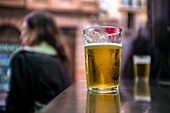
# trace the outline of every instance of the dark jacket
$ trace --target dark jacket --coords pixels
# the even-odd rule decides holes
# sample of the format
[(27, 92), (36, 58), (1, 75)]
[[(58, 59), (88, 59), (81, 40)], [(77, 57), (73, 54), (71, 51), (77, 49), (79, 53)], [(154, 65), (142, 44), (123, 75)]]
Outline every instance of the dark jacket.
[(163, 80), (164, 81), (170, 81), (170, 71), (168, 65), (168, 61), (166, 57), (162, 52), (162, 51), (155, 46), (153, 46), (152, 41), (150, 38), (150, 30), (146, 27), (142, 27), (144, 28), (140, 28), (137, 38), (133, 41), (132, 49), (130, 53), (129, 51), (129, 56), (123, 69), (122, 68), (123, 75), (122, 73), (123, 77), (121, 78), (125, 79), (130, 78), (134, 78), (133, 61), (133, 55), (150, 55), (151, 57), (150, 77), (150, 79), (155, 80), (158, 82)]
[(65, 89), (69, 86), (70, 82), (69, 80), (68, 73), (63, 63), (60, 59), (59, 57), (46, 54), (33, 52), (29, 51), (22, 50), (18, 52), (12, 57), (10, 65), (12, 70), (11, 79), (10, 89), (9, 94), (6, 100), (7, 108), (8, 113), (30, 113), (42, 107), (63, 91)]

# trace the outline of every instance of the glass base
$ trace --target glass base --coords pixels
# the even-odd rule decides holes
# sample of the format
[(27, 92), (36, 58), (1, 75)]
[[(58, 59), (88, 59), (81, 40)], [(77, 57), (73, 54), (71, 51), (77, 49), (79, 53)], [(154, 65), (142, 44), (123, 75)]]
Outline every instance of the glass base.
[(149, 78), (142, 78), (136, 77), (135, 80), (137, 82), (149, 82)]
[(103, 88), (94, 88), (88, 87), (88, 91), (98, 93), (114, 93), (115, 91), (115, 93), (119, 92), (119, 87), (118, 86), (116, 87)]
[(150, 102), (151, 101), (151, 97), (149, 96), (144, 97), (146, 96), (136, 96), (134, 97), (135, 101), (145, 101)]

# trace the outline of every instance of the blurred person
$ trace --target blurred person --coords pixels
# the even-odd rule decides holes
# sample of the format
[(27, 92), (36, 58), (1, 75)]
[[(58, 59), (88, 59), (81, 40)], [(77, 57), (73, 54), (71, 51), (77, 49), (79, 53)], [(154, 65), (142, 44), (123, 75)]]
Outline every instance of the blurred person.
[[(168, 55), (165, 55), (163, 50), (158, 46), (154, 45), (153, 44), (150, 37), (151, 37), (151, 31), (150, 31), (148, 26), (144, 26), (146, 27), (142, 27), (139, 31), (138, 37), (135, 43), (134, 49), (133, 50), (133, 54), (138, 54), (140, 55), (147, 54), (151, 56), (151, 62), (150, 75), (150, 79), (154, 79), (158, 81), (156, 82), (161, 82), (159, 81), (163, 78), (167, 80), (170, 80), (170, 71), (168, 65), (167, 58), (166, 56)], [(165, 36), (163, 32), (157, 31), (157, 35), (160, 39), (161, 37), (160, 41), (167, 41), (163, 39), (166, 38), (166, 34)], [(161, 45), (165, 48), (168, 48), (168, 45)], [(156, 39), (156, 36), (155, 37)]]
[(10, 59), (11, 73), (11, 77), (10, 90), (8, 96), (6, 100), (7, 113), (31, 113), (35, 112), (46, 105), (50, 101), (59, 94), (65, 89), (69, 86), (70, 82), (67, 69), (66, 67), (67, 63), (67, 57), (64, 51), (64, 47), (61, 42), (59, 30), (58, 30), (52, 17), (49, 13), (42, 11), (35, 11), (26, 16), (24, 20), (21, 35), (20, 37), (22, 42), (22, 47), (18, 50), (13, 53)]
[(157, 49), (159, 53), (160, 58), (159, 59), (161, 63), (162, 70), (160, 75), (159, 78), (159, 83), (165, 85), (170, 85), (170, 67), (168, 63), (168, 60), (170, 56), (169, 55), (170, 48), (169, 44), (170, 38), (169, 39), (170, 35), (167, 29), (167, 25), (165, 21), (162, 21), (162, 19), (156, 19), (154, 28), (155, 32), (154, 30), (155, 44), (155, 46)]
[(133, 55), (150, 55), (151, 57), (150, 77), (150, 79), (155, 80), (158, 82), (159, 82), (161, 76), (165, 76), (165, 75), (170, 78), (170, 72), (168, 68), (167, 62), (166, 62), (164, 54), (162, 54), (162, 53), (157, 47), (153, 45), (151, 38), (151, 32), (148, 26), (147, 25), (145, 26), (140, 28), (136, 38), (135, 39), (132, 44), (132, 48), (131, 52), (123, 69), (122, 68), (123, 77), (121, 78), (134, 78), (133, 60)]

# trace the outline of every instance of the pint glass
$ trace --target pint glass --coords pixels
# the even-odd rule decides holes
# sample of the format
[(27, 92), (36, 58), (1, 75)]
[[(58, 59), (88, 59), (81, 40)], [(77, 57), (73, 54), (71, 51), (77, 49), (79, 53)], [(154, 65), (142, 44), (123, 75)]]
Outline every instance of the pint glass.
[(122, 41), (122, 29), (118, 27), (106, 26), (102, 26), (98, 27), (94, 27), (88, 28), (83, 31), (84, 33), (85, 56), (86, 72), (86, 77), (88, 90), (101, 93), (104, 92), (114, 92), (118, 91), (119, 83), (120, 79), (121, 61)]
[(141, 55), (143, 56), (139, 55), (141, 56), (137, 55), (134, 55), (133, 58), (134, 68), (135, 80), (140, 81), (138, 80), (142, 81), (140, 80), (145, 81), (149, 81), (150, 69), (151, 57), (148, 55)]

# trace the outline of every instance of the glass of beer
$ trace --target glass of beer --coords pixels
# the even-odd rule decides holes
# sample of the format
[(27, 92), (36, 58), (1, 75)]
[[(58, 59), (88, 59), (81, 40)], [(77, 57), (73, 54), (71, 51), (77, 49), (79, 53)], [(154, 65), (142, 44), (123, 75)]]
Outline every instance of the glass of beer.
[(97, 27), (91, 27), (84, 30), (84, 37), (85, 55), (86, 73), (87, 87), (89, 91), (97, 92), (100, 93), (115, 92), (119, 90), (120, 75), (121, 67), (122, 39), (122, 29), (118, 27), (108, 26), (101, 26)]
[(148, 55), (134, 55), (133, 58), (134, 68), (135, 80), (137, 81), (141, 80), (139, 81), (149, 81), (150, 69), (151, 57)]

